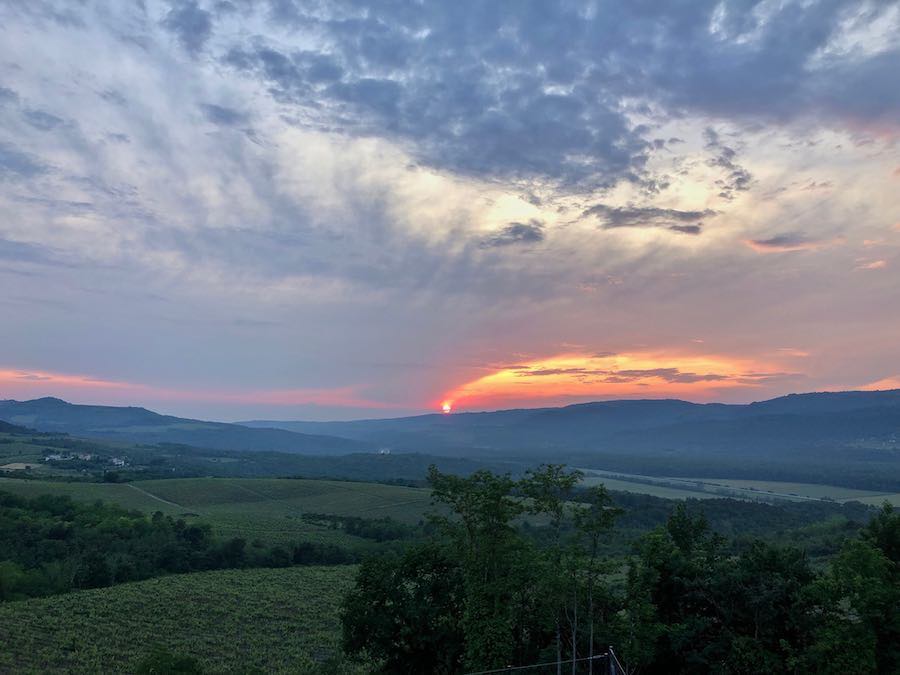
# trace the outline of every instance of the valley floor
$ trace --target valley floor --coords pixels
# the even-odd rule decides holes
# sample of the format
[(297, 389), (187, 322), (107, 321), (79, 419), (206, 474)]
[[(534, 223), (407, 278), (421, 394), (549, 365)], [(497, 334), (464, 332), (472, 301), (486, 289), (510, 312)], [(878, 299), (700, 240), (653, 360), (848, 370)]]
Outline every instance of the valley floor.
[(610, 490), (644, 494), (669, 499), (715, 499), (725, 497), (758, 501), (789, 500), (793, 501), (820, 500), (842, 503), (854, 501), (879, 507), (885, 501), (900, 507), (900, 493), (887, 493), (875, 490), (864, 490), (811, 483), (721, 478), (689, 478), (645, 475), (610, 472), (594, 469), (584, 469), (585, 475), (584, 483), (588, 485), (603, 484)]

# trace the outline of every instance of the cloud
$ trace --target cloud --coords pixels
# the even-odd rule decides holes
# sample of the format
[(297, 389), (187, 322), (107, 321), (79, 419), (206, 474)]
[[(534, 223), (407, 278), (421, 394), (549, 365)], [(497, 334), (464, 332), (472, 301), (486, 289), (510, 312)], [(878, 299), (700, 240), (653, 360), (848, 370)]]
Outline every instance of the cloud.
[(150, 400), (163, 400), (217, 402), (229, 404), (264, 404), (278, 406), (318, 405), (339, 407), (390, 408), (383, 404), (363, 398), (359, 393), (361, 386), (355, 385), (342, 387), (247, 390), (179, 388), (161, 387), (149, 384), (75, 374), (14, 369), (0, 367), (0, 387), (6, 396), (13, 396), (21, 399), (56, 394), (64, 396), (72, 400), (118, 404), (132, 402), (140, 404)]
[(699, 224), (695, 225), (671, 225), (667, 228), (670, 230), (678, 233), (692, 235), (699, 235), (702, 230), (702, 226)]
[(706, 162), (708, 166), (722, 168), (725, 173), (724, 177), (716, 180), (715, 184), (721, 189), (718, 196), (727, 200), (734, 199), (734, 193), (749, 190), (752, 180), (752, 175), (744, 168), (736, 163), (737, 152), (733, 148), (723, 144), (719, 132), (708, 126), (704, 131), (705, 148), (714, 152), (714, 156)]
[(201, 51), (212, 34), (212, 14), (200, 8), (195, 0), (176, 0), (175, 4), (162, 21), (162, 26), (166, 29), (175, 34), (183, 48), (190, 53), (195, 55)]
[(802, 233), (793, 232), (777, 235), (764, 239), (748, 239), (743, 242), (758, 253), (779, 253), (801, 251), (816, 250), (844, 242), (842, 238), (822, 239), (814, 239)]
[(900, 390), (900, 374), (894, 376), (883, 378), (859, 387), (860, 390), (867, 391), (877, 391)]
[(64, 120), (57, 116), (40, 110), (26, 110), (23, 114), (28, 124), (37, 129), (43, 131), (50, 131), (63, 124)]
[(480, 244), (481, 247), (502, 247), (514, 244), (530, 244), (542, 242), (545, 238), (543, 222), (537, 220), (532, 220), (526, 223), (516, 222), (510, 223), (494, 234), (482, 240)]
[(0, 238), (0, 260), (6, 260), (10, 261), (43, 264), (53, 264), (58, 262), (58, 256), (52, 251), (45, 247), (37, 245)]
[[(711, 209), (686, 211), (674, 209), (654, 207), (616, 207), (605, 204), (596, 204), (583, 211), (581, 217), (596, 217), (604, 229), (610, 229), (622, 227), (656, 227), (665, 228), (679, 233), (695, 235), (701, 233), (702, 226), (700, 219), (715, 216), (717, 212)], [(681, 223), (692, 223), (687, 225)]]
[[(363, 10), (350, 1), (316, 5), (303, 2), (272, 3), (267, 21), (292, 39), (275, 40), (256, 34), (230, 44), (225, 62), (262, 82), (277, 100), (303, 108), (306, 120), (350, 133), (373, 134), (410, 144), (417, 159), (437, 168), (481, 176), (550, 181), (562, 185), (610, 186), (621, 181), (641, 181), (661, 189), (646, 171), (647, 158), (663, 148), (648, 136), (654, 124), (636, 123), (634, 112), (648, 114), (653, 123), (693, 113), (701, 117), (787, 124), (799, 119), (848, 126), (897, 124), (900, 102), (891, 71), (900, 58), (890, 38), (891, 3), (862, 7), (852, 1), (770, 4), (734, 2), (657, 3), (650, 7), (612, 0), (595, 9), (561, 3), (505, 10), (504, 6), (462, 2), (449, 7), (429, 3), (413, 6), (385, 4)], [(751, 187), (752, 173), (736, 161), (736, 148), (709, 130), (710, 165), (722, 169), (720, 192), (726, 200)], [(865, 37), (866, 51), (841, 44), (842, 35), (854, 31)], [(315, 54), (285, 44), (323, 45)]]
[(217, 124), (225, 126), (233, 126), (245, 123), (248, 118), (246, 114), (230, 108), (214, 104), (205, 103), (200, 105), (201, 110), (208, 121)]
[(806, 191), (822, 190), (826, 190), (830, 189), (834, 187), (833, 181), (821, 181), (817, 182), (813, 180), (800, 189)]
[(888, 264), (886, 260), (880, 259), (879, 260), (867, 261), (859, 261), (855, 268), (857, 270), (868, 271), (884, 269)]
[(0, 180), (7, 178), (32, 178), (47, 171), (47, 167), (37, 159), (32, 156), (21, 151), (15, 147), (0, 141)]
[[(889, 143), (900, 115), (893, 84), (899, 59), (883, 3), (829, 2), (561, 3), (359, 3), (349, 0), (56, 3), (0, 3), (2, 86), (0, 94), (0, 303), (14, 303), (20, 319), (4, 328), (0, 350), (18, 362), (65, 372), (73, 364), (112, 380), (176, 382), (171, 389), (262, 392), (330, 388), (371, 381), (364, 398), (414, 407), (497, 370), (489, 364), (528, 362), (534, 375), (513, 380), (558, 404), (569, 386), (580, 396), (675, 395), (736, 400), (786, 391), (779, 345), (801, 344), (818, 357), (804, 362), (816, 387), (861, 380), (837, 359), (835, 321), (851, 315), (866, 343), (868, 362), (888, 367), (896, 361), (897, 319), (891, 313), (889, 272), (854, 273), (857, 255), (892, 260), (890, 234), (899, 195), (879, 188), (898, 164)], [(544, 362), (521, 354), (554, 354), (563, 349), (656, 355), (636, 363)], [(687, 361), (679, 351), (697, 334), (722, 354), (766, 354), (760, 363)], [(785, 261), (749, 255), (744, 245), (765, 254), (835, 247), (826, 254)], [(427, 375), (373, 365), (406, 360), (433, 364)], [(803, 191), (813, 177), (842, 189)], [(886, 238), (883, 249), (856, 250), (855, 243)], [(597, 228), (635, 228), (615, 236), (598, 236)], [(854, 246), (837, 247), (841, 231)]]
[(0, 106), (9, 103), (17, 103), (19, 99), (18, 94), (14, 90), (1, 86), (0, 87)]
[(760, 361), (715, 355), (679, 355), (642, 352), (597, 355), (576, 353), (564, 354), (532, 361), (514, 368), (502, 367), (445, 393), (441, 400), (451, 401), (457, 407), (503, 406), (528, 404), (535, 405), (561, 396), (569, 400), (646, 396), (649, 389), (656, 396), (683, 396), (694, 400), (705, 399), (732, 388), (759, 387), (773, 381), (789, 381), (797, 378), (799, 374), (781, 372)]

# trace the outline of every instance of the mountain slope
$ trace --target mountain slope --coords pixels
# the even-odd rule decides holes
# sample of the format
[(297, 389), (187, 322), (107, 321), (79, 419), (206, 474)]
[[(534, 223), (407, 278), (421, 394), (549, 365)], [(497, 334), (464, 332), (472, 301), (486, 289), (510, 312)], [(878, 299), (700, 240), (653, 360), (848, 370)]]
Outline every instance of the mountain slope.
[(227, 450), (273, 451), (322, 455), (346, 454), (371, 450), (371, 444), (342, 438), (297, 433), (280, 429), (255, 429), (233, 424), (200, 421), (158, 414), (143, 408), (81, 405), (71, 404), (56, 398), (43, 398), (29, 401), (0, 401), (0, 419), (12, 424), (31, 427), (40, 431), (67, 433), (87, 437), (123, 440), (142, 443), (178, 443), (204, 448)]
[(844, 442), (878, 436), (889, 441), (900, 429), (900, 390), (880, 392), (851, 392), (796, 394), (747, 405), (698, 404), (677, 400), (623, 400), (572, 405), (560, 408), (524, 409), (482, 413), (435, 414), (384, 420), (365, 420), (346, 422), (308, 422), (252, 421), (241, 424), (258, 428), (277, 428), (307, 433), (318, 433), (406, 448), (410, 446), (451, 447), (465, 445), (487, 449), (578, 448), (668, 446), (673, 443), (718, 446), (725, 441), (765, 451), (759, 444), (782, 446), (787, 443), (817, 443), (831, 439)]

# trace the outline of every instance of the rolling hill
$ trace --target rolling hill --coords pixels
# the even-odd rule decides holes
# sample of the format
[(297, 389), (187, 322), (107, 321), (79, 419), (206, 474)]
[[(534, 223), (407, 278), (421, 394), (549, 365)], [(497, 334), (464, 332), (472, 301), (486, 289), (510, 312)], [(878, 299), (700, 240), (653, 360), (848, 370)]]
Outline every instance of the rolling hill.
[(900, 390), (877, 392), (851, 392), (796, 394), (746, 405), (700, 404), (677, 400), (625, 400), (579, 404), (558, 408), (524, 409), (482, 413), (434, 414), (394, 419), (338, 422), (248, 421), (240, 424), (256, 428), (277, 428), (296, 432), (322, 434), (395, 446), (399, 449), (416, 447), (430, 450), (475, 447), (491, 451), (550, 449), (573, 451), (613, 449), (635, 452), (657, 448), (694, 448), (712, 452), (734, 452), (737, 448), (752, 449), (755, 455), (790, 447), (817, 445), (829, 441), (844, 443), (867, 440), (900, 443)]
[(698, 404), (677, 400), (629, 400), (586, 403), (557, 408), (421, 416), (387, 420), (316, 423), (304, 422), (250, 421), (243, 425), (331, 435), (406, 451), (415, 448), (423, 452), (451, 456), (461, 454), (547, 461), (552, 459), (582, 466), (658, 475), (699, 476), (727, 475), (732, 477), (819, 482), (896, 491), (900, 488), (900, 390), (877, 392), (845, 392), (796, 394), (747, 405)]
[(56, 398), (49, 397), (22, 402), (9, 400), (0, 401), (0, 420), (16, 425), (25, 426), (46, 432), (61, 432), (91, 438), (99, 438), (151, 444), (174, 443), (218, 450), (247, 451), (270, 451), (316, 455), (340, 455), (373, 450), (369, 443), (323, 435), (315, 435), (271, 428), (256, 429), (240, 425), (196, 420), (158, 414), (144, 408), (83, 405), (72, 404)]
[[(677, 400), (627, 400), (586, 403), (557, 408), (524, 409), (477, 413), (432, 414), (404, 418), (342, 422), (249, 421), (230, 425), (161, 415), (145, 409), (74, 405), (51, 397), (24, 402), (0, 401), (0, 420), (45, 431), (149, 444), (181, 444), (221, 451), (269, 451), (344, 459), (352, 466), (370, 464), (375, 450), (386, 448), (403, 455), (418, 453), (420, 457), (469, 458), (483, 462), (522, 466), (551, 461), (589, 468), (664, 476), (721, 477), (818, 483), (891, 492), (900, 491), (900, 390), (877, 392), (844, 392), (797, 394), (745, 405), (698, 404)], [(369, 476), (344, 466), (339, 472), (318, 472), (314, 475)]]

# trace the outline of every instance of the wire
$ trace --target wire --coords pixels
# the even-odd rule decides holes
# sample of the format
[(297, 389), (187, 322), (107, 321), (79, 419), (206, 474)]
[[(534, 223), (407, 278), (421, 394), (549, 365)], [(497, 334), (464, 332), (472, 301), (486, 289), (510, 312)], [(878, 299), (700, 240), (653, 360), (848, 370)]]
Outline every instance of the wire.
[(610, 651), (609, 653), (614, 661), (619, 670), (623, 673), (627, 672), (618, 659), (614, 651), (610, 647)]
[(609, 656), (608, 652), (590, 657), (586, 657), (575, 659), (571, 659), (560, 661), (556, 661), (519, 666), (510, 666), (503, 668), (466, 673), (465, 675), (487, 675), (495, 673), (501, 673), (533, 668), (581, 662), (607, 658)]

